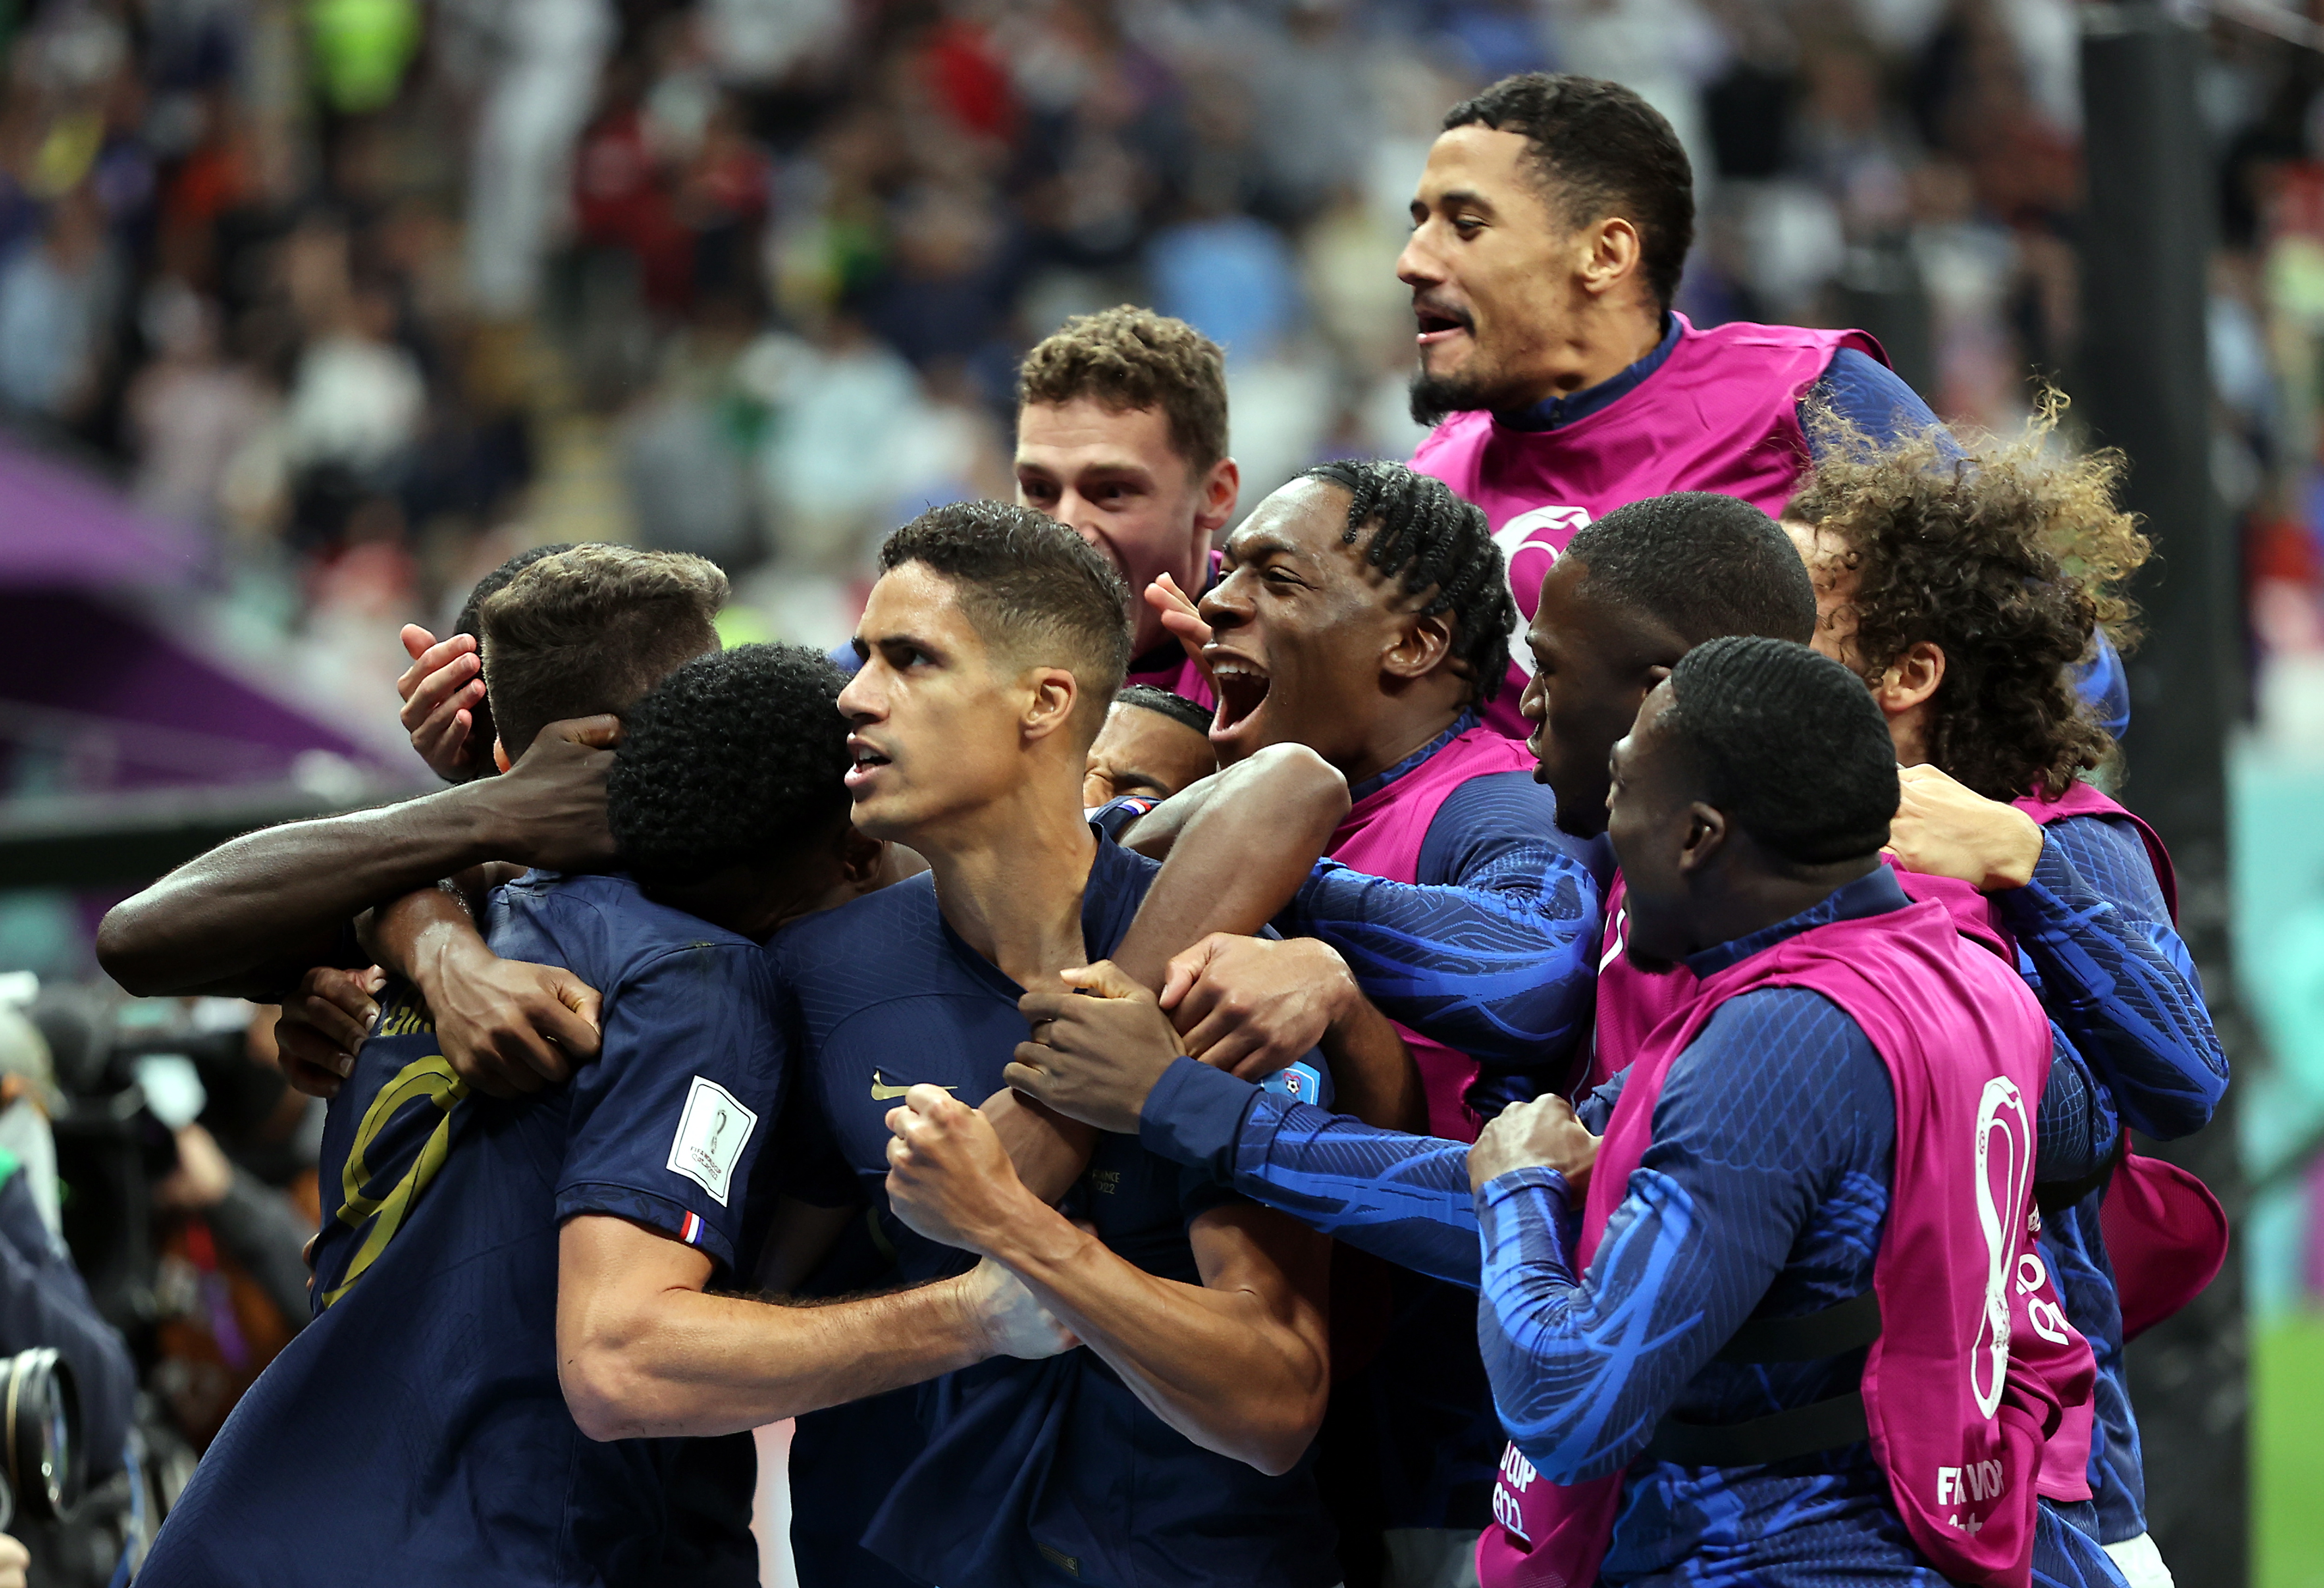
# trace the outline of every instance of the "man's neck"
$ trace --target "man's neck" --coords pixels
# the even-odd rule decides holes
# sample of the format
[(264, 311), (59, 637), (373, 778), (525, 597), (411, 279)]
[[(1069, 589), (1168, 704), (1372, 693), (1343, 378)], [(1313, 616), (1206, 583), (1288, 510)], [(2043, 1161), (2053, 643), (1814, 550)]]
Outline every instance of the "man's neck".
[(1820, 866), (1730, 874), (1716, 897), (1701, 900), (1695, 952), (1729, 943), (1782, 923), (1822, 902), (1837, 890), (1868, 874), (1880, 864), (1877, 856), (1849, 860)]
[(1462, 697), (1450, 700), (1435, 696), (1414, 699), (1388, 698), (1357, 749), (1333, 761), (1351, 788), (1380, 774), (1414, 754), (1454, 725), (1465, 708), (1465, 686)]
[(1077, 789), (1068, 781), (1030, 779), (1009, 796), (950, 823), (942, 833), (918, 834), (908, 840), (928, 859), (943, 918), (968, 946), (1028, 990), (1053, 987), (1057, 972), (1086, 963), (1082, 928), (1083, 898), (1097, 843), (1083, 815)]
[(1512, 407), (1521, 408), (1570, 396), (1611, 379), (1654, 352), (1665, 335), (1664, 316), (1653, 307), (1632, 304), (1621, 308), (1596, 307), (1581, 314), (1552, 354), (1553, 362), (1536, 391)]

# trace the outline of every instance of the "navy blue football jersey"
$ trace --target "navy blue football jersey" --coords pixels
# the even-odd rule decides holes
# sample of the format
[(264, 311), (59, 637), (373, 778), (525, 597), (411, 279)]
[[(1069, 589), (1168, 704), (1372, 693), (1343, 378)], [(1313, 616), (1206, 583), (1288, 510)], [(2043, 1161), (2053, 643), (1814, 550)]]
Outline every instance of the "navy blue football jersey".
[(320, 1168), (325, 1217), (316, 1252), (315, 1317), (237, 1405), (162, 1530), (139, 1579), (150, 1584), (496, 1584), (756, 1583), (758, 1560), (747, 1528), (755, 1463), (749, 1438), (591, 1441), (573, 1421), (558, 1381), (555, 1330), (559, 1224), (576, 1214), (617, 1214), (705, 1251), (724, 1269), (761, 1239), (774, 1177), (756, 1172), (784, 1098), (785, 1073), (767, 957), (754, 942), (645, 900), (625, 878), (533, 874), (494, 894), (486, 937), (503, 957), (564, 965), (604, 993), (602, 1054), (568, 1085), (509, 1102), (470, 1094), (443, 1058), (426, 1008), (409, 986), (392, 985), (354, 1074), (330, 1105)]
[[(894, 1484), (867, 1532), (866, 1546), (911, 1575), (952, 1588), (1056, 1582), (1121, 1585), (1264, 1584), (1268, 1588), (1326, 1588), (1339, 1580), (1330, 1528), (1306, 1463), (1277, 1478), (1194, 1445), (1149, 1412), (1102, 1360), (1084, 1347), (1041, 1362), (999, 1359), (939, 1380), (920, 1396), (925, 1445), (896, 1452)], [(771, 946), (798, 1074), (909, 1279), (960, 1271), (972, 1258), (912, 1233), (886, 1206), (887, 1114), (913, 1084), (932, 1083), (974, 1104), (993, 1094), (1027, 1028), (1016, 1007), (1023, 990), (965, 944), (944, 921), (927, 873), (787, 928)], [(1147, 1151), (1133, 1137), (1105, 1134), (1065, 1209), (1093, 1223), (1107, 1246), (1143, 1269), (1176, 1281), (1201, 1282), (1186, 1230), (1203, 1213), (1237, 1201), (1208, 1179)], [(1102, 836), (1083, 901), (1084, 947), (1092, 961), (1111, 956), (1129, 928), (1158, 866)]]

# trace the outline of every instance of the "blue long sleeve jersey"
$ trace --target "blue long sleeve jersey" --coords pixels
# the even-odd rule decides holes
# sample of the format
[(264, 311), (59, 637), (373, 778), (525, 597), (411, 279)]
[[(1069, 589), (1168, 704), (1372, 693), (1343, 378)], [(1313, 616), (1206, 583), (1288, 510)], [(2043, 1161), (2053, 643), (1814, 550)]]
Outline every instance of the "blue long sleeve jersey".
[[(1575, 1277), (1567, 1256), (1563, 1179), (1547, 1170), (1518, 1171), (1470, 1196), (1464, 1144), (1404, 1136), (1282, 1102), (1188, 1060), (1173, 1066), (1145, 1108), (1141, 1135), (1157, 1150), (1227, 1175), (1238, 1188), (1370, 1251), (1483, 1291), (1479, 1332), (1502, 1421), (1523, 1454), (1554, 1481), (1583, 1479), (1632, 1465), (1662, 1415), (1729, 1423), (1820, 1399), (1853, 1379), (1862, 1353), (1805, 1363), (1738, 1367), (1710, 1360), (1743, 1319), (1815, 1311), (1868, 1288), (1887, 1205), (1895, 1106), (1884, 1064), (1858, 1028), (1817, 993), (1767, 988), (1728, 1001), (1674, 1067), (1656, 1109), (1655, 1141), (1586, 1276)], [(1742, 1581), (1937, 1581), (1905, 1538), (1868, 1447), (1860, 1445), (1772, 1466), (1728, 1470), (1638, 1465), (1604, 1574), (1612, 1582), (1648, 1581), (1721, 1558)], [(2085, 1174), (2101, 1162), (2117, 1127), (2071, 1050), (2061, 1044), (2044, 1099), (2044, 1174)], [(1697, 958), (1704, 974), (1816, 923), (1901, 906), (1902, 893), (1885, 871), (1849, 885), (1804, 915)], [(1586, 1101), (1584, 1121), (1601, 1129), (1620, 1078)], [(2053, 1579), (2072, 1581), (2070, 1539), (2054, 1541)]]
[[(1566, 1080), (1590, 1017), (1604, 886), (1602, 847), (1563, 837), (1554, 826), (1554, 795), (1524, 771), (1471, 778), (1451, 791), (1430, 823), (1411, 883), (1385, 880), (1324, 859), (1275, 923), (1283, 935), (1321, 937), (1343, 955), (1361, 991), (1390, 1018), (1480, 1062), (1484, 1089), (1498, 1095), (1552, 1089)], [(1467, 716), (1406, 761), (1350, 790), (1359, 800), (1413, 772), (1477, 720)]]
[[(2227, 1065), (2202, 1000), (2199, 977), (2175, 930), (2144, 845), (2129, 823), (2094, 815), (2051, 823), (2031, 882), (1997, 896), (2020, 947), (2020, 969), (2056, 1022), (2070, 1033), (2126, 1124), (2162, 1140), (2187, 1134), (2207, 1123), (2227, 1084)], [(2045, 1219), (2042, 1242), (2070, 1320), (2090, 1342), (2098, 1368), (2089, 1475), (2098, 1538), (2113, 1544), (2146, 1531), (2141, 1444), (2126, 1380), (2120, 1306), (2099, 1222), (2102, 1186)]]

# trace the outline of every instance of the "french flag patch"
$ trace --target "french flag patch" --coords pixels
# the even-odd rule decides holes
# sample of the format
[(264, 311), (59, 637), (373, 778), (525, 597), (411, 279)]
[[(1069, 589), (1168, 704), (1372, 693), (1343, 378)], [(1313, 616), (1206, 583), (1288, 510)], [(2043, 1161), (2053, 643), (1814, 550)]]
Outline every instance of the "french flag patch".
[(688, 1211), (684, 1216), (680, 1232), (680, 1239), (687, 1244), (699, 1246), (705, 1226), (703, 1219), (696, 1214)]

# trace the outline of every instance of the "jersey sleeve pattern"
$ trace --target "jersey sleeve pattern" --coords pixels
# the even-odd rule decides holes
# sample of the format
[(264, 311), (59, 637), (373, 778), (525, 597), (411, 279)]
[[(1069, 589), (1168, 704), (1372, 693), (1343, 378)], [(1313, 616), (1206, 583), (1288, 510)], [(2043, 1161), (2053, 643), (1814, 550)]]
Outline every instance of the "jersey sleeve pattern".
[(2125, 1123), (2161, 1140), (2183, 1136), (2207, 1124), (2228, 1081), (2227, 1063), (2204, 1004), (2197, 974), (2183, 942), (2174, 931), (2142, 841), (2127, 825), (2099, 817), (2076, 817), (2051, 824), (2031, 882), (1997, 896), (2044, 1004), (2113, 1094)]
[(1856, 1296), (1870, 1286), (1892, 1173), (1895, 1109), (1885, 1066), (1862, 1030), (1818, 993), (1778, 987), (1745, 993), (1727, 1002), (1674, 1066), (1655, 1110), (1655, 1138), (1586, 1274), (1572, 1269), (1565, 1184), (1547, 1169), (1499, 1176), (1477, 1193), (1484, 1264), (1480, 1337), (1501, 1417), (1520, 1450), (1545, 1477), (1570, 1483), (1623, 1469), (1639, 1454), (1665, 1414), (1722, 1424), (1805, 1404), (1840, 1390), (1861, 1362), (1861, 1353), (1799, 1364), (1718, 1364), (1712, 1356), (1747, 1317), (1799, 1316)]
[(2036, 1116), (2036, 1180), (2044, 1183), (2069, 1182), (2094, 1176), (2111, 1158), (2122, 1130), (2111, 1092), (2093, 1077), (2085, 1060), (2055, 1022), (2052, 1023), (2052, 1060)]
[(663, 951), (625, 977), (605, 1000), (603, 1052), (574, 1079), (569, 1142), (556, 1192), (559, 1220), (591, 1212), (625, 1217), (703, 1250), (731, 1271), (744, 1243), (743, 1230), (758, 1159), (776, 1130), (785, 1100), (785, 1048), (779, 1033), (769, 960), (754, 945), (703, 942)]
[(1471, 1289), (1478, 1283), (1477, 1223), (1467, 1178), (1467, 1144), (1388, 1130), (1285, 1098), (1188, 1057), (1173, 1063), (1149, 1097), (1141, 1122), (1141, 1140), (1150, 1150), (1208, 1174), (1250, 1200), (1287, 1214), (1311, 1227), (1392, 1262)]
[(1555, 842), (1541, 809), (1542, 790), (1523, 772), (1473, 778), (1449, 796), (1432, 825), (1416, 883), (1388, 881), (1323, 861), (1277, 923), (1286, 935), (1314, 936), (1342, 952), (1365, 994), (1389, 1017), (1479, 1061), (1489, 1075), (1525, 1071), (1562, 1080), (1588, 1022), (1602, 899), (1588, 869)]

